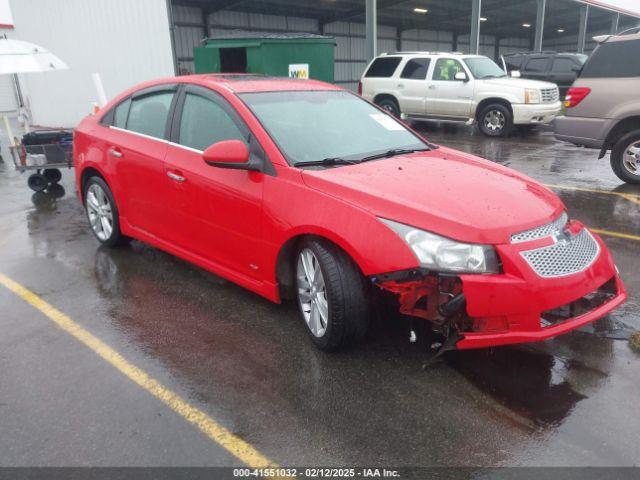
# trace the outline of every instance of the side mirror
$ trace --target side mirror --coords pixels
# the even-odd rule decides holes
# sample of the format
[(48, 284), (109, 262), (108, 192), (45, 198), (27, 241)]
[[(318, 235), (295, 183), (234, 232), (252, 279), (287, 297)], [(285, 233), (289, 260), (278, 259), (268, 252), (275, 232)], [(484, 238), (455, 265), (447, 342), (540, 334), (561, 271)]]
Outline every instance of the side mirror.
[(458, 71), (460, 72), (455, 73), (454, 79), (458, 81), (462, 81), (464, 82), (468, 81), (468, 77), (466, 73), (462, 71)]
[(571, 68), (572, 71), (577, 73), (581, 71), (582, 69), (582, 67), (577, 65), (572, 65)]
[(516, 78), (520, 78), (521, 76), (521, 72), (518, 70), (512, 70), (510, 73), (511, 77)]
[(216, 143), (208, 147), (202, 154), (204, 160), (208, 165), (222, 168), (252, 170), (259, 170), (258, 165), (252, 165), (249, 161), (250, 157), (250, 153), (246, 144), (239, 140), (224, 140)]

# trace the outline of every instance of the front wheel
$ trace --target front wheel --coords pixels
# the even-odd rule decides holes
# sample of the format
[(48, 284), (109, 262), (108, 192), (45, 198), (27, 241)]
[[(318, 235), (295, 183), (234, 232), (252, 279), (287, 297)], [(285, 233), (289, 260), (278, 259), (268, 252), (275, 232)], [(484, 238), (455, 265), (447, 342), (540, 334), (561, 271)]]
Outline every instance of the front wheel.
[(94, 176), (88, 180), (85, 187), (84, 198), (87, 216), (91, 227), (94, 234), (99, 241), (106, 246), (112, 247), (126, 243), (128, 239), (120, 232), (119, 215), (117, 206), (113, 196), (106, 182), (100, 177)]
[(610, 160), (611, 166), (616, 176), (627, 183), (636, 184), (640, 184), (640, 130), (636, 130), (625, 135), (615, 144), (612, 151)]
[(297, 253), (295, 269), (298, 302), (301, 314), (311, 338), (315, 345), (324, 350), (336, 350), (350, 346), (362, 340), (367, 332), (369, 323), (369, 298), (366, 280), (352, 260), (341, 250), (329, 243), (313, 239), (302, 241)]
[(490, 104), (481, 111), (478, 119), (479, 121), (479, 128), (482, 133), (491, 137), (502, 137), (508, 135), (513, 126), (513, 117), (508, 108), (501, 104)]

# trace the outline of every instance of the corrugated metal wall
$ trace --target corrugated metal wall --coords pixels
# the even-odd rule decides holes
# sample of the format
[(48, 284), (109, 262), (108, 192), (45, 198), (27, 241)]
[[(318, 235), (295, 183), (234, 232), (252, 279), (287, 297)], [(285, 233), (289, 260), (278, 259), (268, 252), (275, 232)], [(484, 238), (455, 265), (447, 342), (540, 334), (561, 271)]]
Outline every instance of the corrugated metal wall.
[(168, 14), (165, 0), (66, 0), (62, 1), (42, 0), (10, 0), (15, 22), (15, 30), (8, 36), (41, 45), (56, 54), (70, 66), (69, 70), (49, 73), (21, 75), (21, 84), (30, 101), (34, 124), (53, 126), (73, 127), (89, 112), (91, 103), (98, 99), (91, 77), (92, 72), (100, 73), (108, 96), (113, 96), (139, 82), (165, 76), (170, 76), (174, 73)]
[[(320, 33), (320, 28), (317, 20), (290, 16), (280, 16), (228, 11), (219, 11), (210, 15), (205, 24), (200, 8), (174, 5), (173, 12), (177, 56), (180, 70), (185, 73), (194, 71), (193, 60), (193, 47), (199, 44), (205, 36), (220, 33), (232, 29), (246, 29), (272, 31), (291, 31)], [(332, 36), (336, 38), (335, 65), (335, 81), (340, 85), (355, 90), (359, 79), (367, 63), (365, 49), (365, 27), (364, 23), (346, 22), (335, 22), (324, 25), (324, 34)], [(399, 39), (397, 28), (378, 24), (378, 52), (390, 52), (403, 50), (452, 51), (454, 46), (453, 32), (416, 29), (402, 31)], [(529, 48), (529, 41), (525, 39), (505, 39), (500, 42), (500, 54)], [(494, 36), (482, 35), (480, 41), (482, 54), (493, 58), (495, 51), (495, 40)], [(459, 35), (457, 51), (468, 51), (470, 37)]]

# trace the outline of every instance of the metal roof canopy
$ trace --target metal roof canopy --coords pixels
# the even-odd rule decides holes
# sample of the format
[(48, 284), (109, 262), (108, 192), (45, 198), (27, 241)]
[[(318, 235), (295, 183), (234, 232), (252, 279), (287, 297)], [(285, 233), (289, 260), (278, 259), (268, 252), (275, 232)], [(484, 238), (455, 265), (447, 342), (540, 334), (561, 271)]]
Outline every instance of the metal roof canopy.
[[(182, 5), (202, 8), (205, 15), (217, 11), (224, 10), (317, 19), (322, 26), (335, 21), (365, 22), (365, 0), (171, 0), (173, 5)], [(460, 34), (468, 34), (470, 30), (472, 0), (378, 0), (377, 16), (379, 25), (395, 26), (399, 31), (420, 28), (431, 30), (450, 31)], [(533, 38), (535, 31), (537, 0), (482, 0), (481, 16), (488, 20), (481, 22), (480, 35), (492, 35), (502, 38)], [(544, 30), (544, 39), (550, 39), (570, 35), (577, 35), (579, 27), (579, 12), (583, 4), (575, 0), (547, 0)], [(588, 32), (610, 30), (612, 18), (616, 14), (609, 9), (601, 8), (591, 5), (589, 9)], [(620, 13), (619, 30), (637, 25), (639, 19)], [(428, 9), (428, 13), (415, 13), (414, 8)], [(530, 28), (522, 27), (529, 23)]]

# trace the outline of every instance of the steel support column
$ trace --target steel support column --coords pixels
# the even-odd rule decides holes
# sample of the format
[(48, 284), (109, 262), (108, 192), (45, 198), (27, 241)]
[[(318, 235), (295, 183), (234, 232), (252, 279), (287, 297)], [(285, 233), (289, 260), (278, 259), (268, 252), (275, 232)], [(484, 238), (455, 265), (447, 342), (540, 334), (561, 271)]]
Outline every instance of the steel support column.
[(578, 37), (577, 52), (580, 53), (584, 53), (586, 41), (587, 28), (589, 12), (589, 5), (584, 5), (580, 7), (580, 16)]
[(537, 8), (536, 25), (534, 47), (534, 51), (542, 51), (543, 47), (544, 25), (545, 20), (546, 0), (537, 0)]
[(481, 5), (481, 0), (472, 0), (472, 6), (471, 25), (469, 47), (469, 53), (474, 54), (479, 54), (480, 38), (480, 27)]
[(377, 0), (366, 0), (365, 9), (365, 19), (366, 41), (365, 39), (366, 47), (366, 56), (368, 61), (375, 57), (377, 54)]
[(612, 17), (611, 22), (611, 26), (610, 33), (614, 35), (617, 34), (619, 25), (620, 15), (619, 13), (615, 13)]

